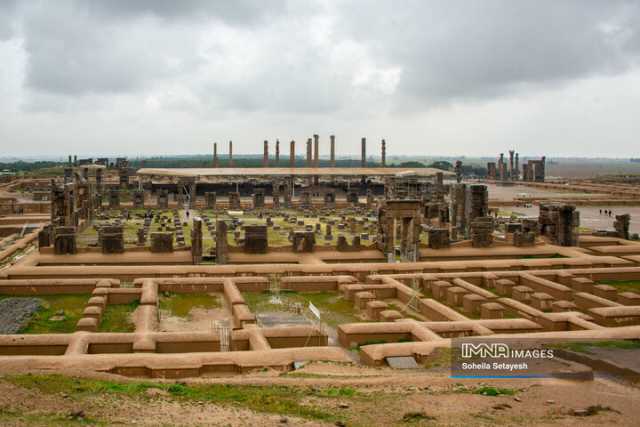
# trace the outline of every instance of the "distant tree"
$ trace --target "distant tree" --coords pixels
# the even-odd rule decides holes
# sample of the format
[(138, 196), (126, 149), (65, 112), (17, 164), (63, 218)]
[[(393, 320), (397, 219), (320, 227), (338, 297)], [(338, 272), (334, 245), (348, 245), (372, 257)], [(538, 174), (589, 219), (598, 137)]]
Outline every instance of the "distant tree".
[(441, 170), (449, 171), (453, 169), (453, 165), (450, 162), (446, 161), (436, 161), (429, 165), (430, 168), (442, 169)]
[(405, 168), (424, 168), (427, 166), (426, 165), (420, 162), (416, 161), (407, 161), (409, 162), (404, 162), (399, 164), (398, 167)]
[(469, 165), (463, 165), (462, 170), (464, 176), (475, 178), (485, 178), (487, 175), (487, 171), (486, 167)]

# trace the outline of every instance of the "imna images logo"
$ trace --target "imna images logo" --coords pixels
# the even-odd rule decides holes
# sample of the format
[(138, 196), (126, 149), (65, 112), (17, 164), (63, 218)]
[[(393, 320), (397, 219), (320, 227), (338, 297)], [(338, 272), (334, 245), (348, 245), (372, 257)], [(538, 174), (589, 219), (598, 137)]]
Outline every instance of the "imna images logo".
[(461, 358), (468, 358), (478, 357), (485, 358), (506, 358), (510, 357), (510, 349), (508, 345), (504, 343), (482, 343), (478, 344), (470, 343), (461, 343)]
[(472, 358), (476, 357), (485, 358), (513, 358), (536, 359), (549, 359), (554, 358), (553, 349), (540, 349), (536, 348), (532, 349), (511, 349), (507, 343), (461, 343), (461, 358)]

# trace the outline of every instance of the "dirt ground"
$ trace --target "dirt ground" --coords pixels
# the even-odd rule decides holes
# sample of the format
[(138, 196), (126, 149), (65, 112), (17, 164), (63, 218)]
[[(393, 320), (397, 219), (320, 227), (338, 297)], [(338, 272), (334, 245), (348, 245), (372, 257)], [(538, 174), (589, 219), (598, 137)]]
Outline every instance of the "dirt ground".
[[(271, 405), (266, 411), (251, 409), (251, 401), (240, 398), (235, 401), (220, 402), (215, 399), (188, 398), (166, 392), (167, 383), (149, 380), (129, 379), (103, 374), (93, 374), (89, 379), (129, 384), (143, 381), (153, 387), (138, 394), (109, 392), (92, 394), (81, 393), (82, 386), (60, 390), (35, 381), (36, 385), (25, 386), (15, 379), (16, 373), (8, 373), (0, 378), (0, 424), (4, 426), (69, 425), (263, 426), (289, 425), (302, 426), (402, 426), (406, 425), (457, 426), (521, 425), (540, 426), (637, 425), (640, 414), (640, 389), (600, 378), (586, 383), (556, 380), (450, 380), (446, 371), (428, 370), (395, 371), (388, 368), (373, 368), (327, 363), (312, 363), (297, 371), (286, 374), (269, 371), (223, 378), (191, 379), (178, 382), (186, 387), (202, 387), (223, 383), (229, 388), (255, 386), (266, 394), (275, 388), (304, 391), (297, 400), (299, 406), (329, 413), (328, 419), (316, 419), (288, 412), (286, 404), (275, 411)], [(508, 393), (504, 395), (490, 396), (479, 394), (483, 387), (495, 387)], [(65, 375), (87, 377), (81, 373), (69, 371)], [(579, 411), (592, 408), (585, 413)]]

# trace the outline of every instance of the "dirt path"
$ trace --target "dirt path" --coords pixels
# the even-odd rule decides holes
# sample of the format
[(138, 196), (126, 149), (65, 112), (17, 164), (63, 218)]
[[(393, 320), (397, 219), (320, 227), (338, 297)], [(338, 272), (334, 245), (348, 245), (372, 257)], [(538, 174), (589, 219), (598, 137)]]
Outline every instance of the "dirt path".
[[(640, 389), (603, 379), (587, 382), (576, 382), (556, 380), (504, 380), (500, 381), (450, 380), (446, 371), (398, 371), (329, 363), (311, 363), (298, 371), (284, 375), (273, 371), (218, 378), (199, 378), (177, 382), (182, 387), (196, 389), (224, 385), (224, 393), (239, 390), (236, 399), (222, 403), (214, 397), (208, 401), (200, 395), (170, 394), (165, 390), (176, 381), (157, 381), (158, 387), (135, 395), (107, 393), (83, 394), (81, 385), (64, 392), (47, 390), (47, 386), (27, 387), (14, 383), (11, 374), (0, 382), (0, 425), (52, 425), (41, 422), (43, 418), (71, 423), (71, 414), (83, 411), (84, 424), (131, 425), (200, 425), (258, 426), (289, 425), (405, 426), (410, 425), (451, 426), (526, 425), (537, 426), (601, 426), (606, 425), (633, 426), (640, 417)], [(254, 401), (242, 394), (246, 387), (260, 396), (259, 404), (273, 404), (273, 390), (290, 390), (292, 395), (283, 394), (283, 403), (293, 396), (298, 406), (328, 414), (328, 419), (302, 418), (286, 404), (271, 406), (267, 411), (247, 409)], [(152, 380), (127, 379), (106, 374), (91, 374), (92, 380), (106, 380), (131, 386)], [(498, 396), (480, 395), (482, 387), (501, 391)], [(76, 376), (78, 372), (70, 371), (65, 374)]]

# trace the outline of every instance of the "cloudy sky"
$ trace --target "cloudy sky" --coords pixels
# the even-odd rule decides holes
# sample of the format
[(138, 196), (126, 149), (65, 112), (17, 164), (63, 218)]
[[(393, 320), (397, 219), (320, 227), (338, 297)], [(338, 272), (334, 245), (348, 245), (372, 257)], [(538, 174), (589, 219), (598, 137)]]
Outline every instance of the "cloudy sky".
[(318, 132), (326, 154), (329, 134), (335, 133), (339, 154), (357, 153), (362, 135), (369, 139), (369, 153), (377, 152), (380, 139), (386, 138), (389, 154), (450, 155), (490, 155), (514, 147), (525, 155), (638, 157), (640, 121), (640, 1), (488, 0), (396, 0), (390, 1), (254, 0), (90, 0), (22, 1), (0, 0), (0, 156), (14, 155), (183, 154), (211, 152), (211, 143), (233, 140), (236, 153), (261, 153), (263, 140), (298, 141), (299, 153), (307, 137)]

